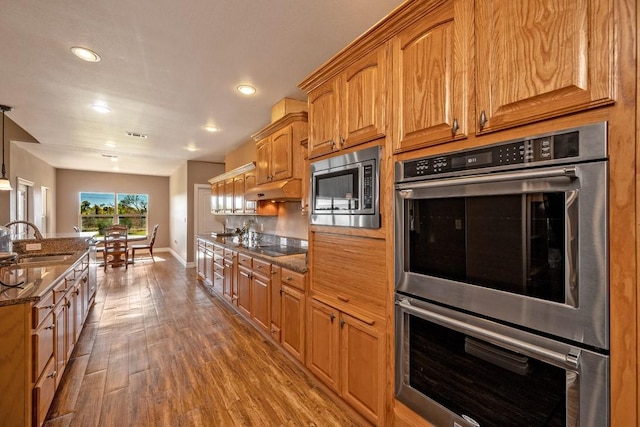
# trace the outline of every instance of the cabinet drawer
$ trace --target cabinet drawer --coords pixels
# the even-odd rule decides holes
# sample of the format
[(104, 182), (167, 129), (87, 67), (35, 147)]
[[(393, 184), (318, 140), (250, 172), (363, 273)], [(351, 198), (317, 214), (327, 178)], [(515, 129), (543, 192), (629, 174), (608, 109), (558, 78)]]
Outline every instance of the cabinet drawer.
[(219, 276), (222, 277), (224, 276), (224, 268), (223, 264), (218, 264), (217, 262), (213, 264), (213, 272)]
[(56, 378), (57, 374), (53, 357), (51, 356), (42, 375), (36, 383), (33, 389), (33, 413), (34, 417), (33, 424), (35, 426), (39, 426), (43, 424), (52, 401), (53, 400), (56, 388)]
[(35, 382), (42, 372), (50, 358), (53, 356), (54, 344), (54, 317), (51, 312), (34, 332), (32, 336), (33, 354), (33, 381)]
[(217, 256), (223, 257), (224, 255), (224, 248), (223, 246), (215, 245), (214, 244), (213, 249), (214, 254), (219, 255)]
[(54, 287), (52, 292), (53, 296), (53, 303), (56, 304), (63, 298), (69, 288), (74, 284), (75, 280), (69, 280), (65, 278), (65, 280), (62, 280), (59, 284)]
[(53, 292), (49, 292), (43, 299), (36, 303), (32, 307), (32, 328), (36, 329), (41, 322), (46, 319), (47, 315), (51, 313), (54, 307), (54, 301)]
[(258, 259), (253, 259), (253, 272), (262, 275), (268, 279), (271, 277), (271, 263)]
[(306, 287), (306, 279), (305, 281), (306, 275), (304, 274), (295, 272), (286, 268), (282, 268), (281, 279), (282, 283), (289, 285), (298, 289), (304, 291)]
[(246, 266), (244, 267), (252, 268), (252, 257), (248, 255), (242, 254), (244, 253), (239, 253), (238, 256), (238, 261), (239, 265)]
[(223, 255), (225, 259), (232, 260), (237, 257), (237, 252), (230, 249), (225, 248), (224, 251), (224, 255)]

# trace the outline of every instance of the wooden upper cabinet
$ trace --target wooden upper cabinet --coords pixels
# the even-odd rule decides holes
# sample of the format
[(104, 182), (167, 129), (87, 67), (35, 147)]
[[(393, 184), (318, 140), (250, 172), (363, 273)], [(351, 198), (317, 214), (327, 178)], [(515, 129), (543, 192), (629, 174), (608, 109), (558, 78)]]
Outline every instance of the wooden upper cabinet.
[(388, 71), (388, 52), (386, 44), (346, 68), (341, 74), (310, 92), (309, 97), (309, 157), (313, 158), (385, 136), (386, 91)]
[(218, 204), (218, 188), (217, 183), (213, 183), (212, 185), (211, 183), (211, 213), (217, 213), (219, 209)]
[(256, 168), (257, 184), (262, 184), (266, 183), (270, 181), (271, 173), (270, 168), (271, 170), (271, 147), (270, 138), (267, 137), (259, 141), (256, 145)]
[(259, 141), (256, 145), (256, 164), (257, 184), (262, 184), (290, 178), (293, 176), (293, 126), (289, 125), (281, 129), (270, 136)]
[(236, 213), (240, 213), (244, 212), (245, 204), (244, 196), (245, 188), (244, 175), (240, 175), (233, 178), (233, 211)]
[(340, 77), (317, 88), (309, 94), (309, 158), (331, 153), (336, 145), (336, 136), (339, 132), (338, 127), (339, 98), (338, 89)]
[(455, 0), (447, 2), (394, 37), (392, 44), (394, 63), (393, 85), (394, 89), (394, 119), (397, 137), (393, 139), (395, 152), (427, 146), (467, 137), (469, 130), (469, 110), (473, 79), (472, 60), (473, 56), (473, 4), (466, 0)]
[[(244, 174), (244, 191), (245, 193), (252, 188), (256, 186), (257, 178), (255, 169)], [(256, 213), (257, 209), (257, 202), (253, 200), (248, 200), (244, 197), (244, 213)]]
[(387, 47), (383, 46), (348, 68), (344, 74), (343, 92), (341, 98), (340, 137), (341, 149), (379, 138), (385, 135), (385, 114), (388, 61)]
[(533, 122), (611, 103), (614, 95), (614, 58), (610, 50), (613, 45), (613, 12), (611, 2), (595, 0), (556, 0), (547, 2), (500, 0), (476, 0), (477, 96), (476, 112), (478, 123), (478, 134)]
[(286, 126), (286, 127), (275, 133), (271, 137), (271, 173), (272, 181), (279, 181), (279, 180), (291, 178), (293, 174), (293, 154), (292, 150), (293, 146), (293, 126)]

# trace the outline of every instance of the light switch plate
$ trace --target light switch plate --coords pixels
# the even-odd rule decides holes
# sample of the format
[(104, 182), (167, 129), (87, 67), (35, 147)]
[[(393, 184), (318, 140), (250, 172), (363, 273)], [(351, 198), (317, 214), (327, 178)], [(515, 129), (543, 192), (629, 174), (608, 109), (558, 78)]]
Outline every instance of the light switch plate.
[(31, 244), (26, 244), (26, 251), (32, 251), (41, 250), (42, 248), (42, 247), (41, 243), (29, 243)]

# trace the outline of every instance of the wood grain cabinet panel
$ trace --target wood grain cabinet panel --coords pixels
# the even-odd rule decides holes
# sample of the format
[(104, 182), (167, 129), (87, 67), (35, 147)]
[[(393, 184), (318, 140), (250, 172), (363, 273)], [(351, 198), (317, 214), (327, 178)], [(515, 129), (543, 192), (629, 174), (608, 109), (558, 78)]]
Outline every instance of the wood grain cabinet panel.
[(613, 17), (612, 2), (593, 0), (559, 0), (550, 2), (498, 0), (480, 0), (475, 2), (477, 85), (477, 106), (478, 132), (483, 133), (533, 122), (614, 102), (614, 55), (610, 52), (613, 45)]
[(395, 90), (394, 119), (396, 126), (396, 136), (393, 146), (396, 152), (440, 143), (467, 137), (469, 130), (469, 111), (473, 81), (472, 57), (473, 59), (473, 30), (472, 7), (468, 0), (457, 0), (447, 2), (402, 32), (393, 39), (392, 48), (394, 60), (393, 86)]
[(305, 306), (306, 302), (305, 293), (295, 288), (282, 284), (282, 299), (281, 314), (282, 318), (281, 325), (281, 336), (282, 346), (291, 354), (303, 364), (305, 361)]
[(335, 391), (339, 392), (339, 379), (340, 359), (339, 341), (340, 337), (339, 320), (339, 310), (313, 299), (309, 299), (309, 311), (307, 325), (308, 332), (307, 337), (308, 345), (307, 366), (312, 373), (324, 383)]
[(240, 310), (247, 316), (251, 316), (251, 298), (250, 294), (251, 288), (251, 269), (244, 266), (240, 265), (238, 272), (238, 292), (237, 305)]
[(251, 302), (250, 306), (251, 318), (260, 328), (268, 332), (270, 325), (270, 309), (271, 275), (271, 264), (254, 258), (253, 263), (253, 268), (250, 279), (250, 296)]
[(313, 90), (309, 95), (309, 158), (317, 157), (370, 141), (384, 136), (386, 131), (386, 87), (388, 83), (388, 48), (384, 45), (350, 65), (337, 77)]

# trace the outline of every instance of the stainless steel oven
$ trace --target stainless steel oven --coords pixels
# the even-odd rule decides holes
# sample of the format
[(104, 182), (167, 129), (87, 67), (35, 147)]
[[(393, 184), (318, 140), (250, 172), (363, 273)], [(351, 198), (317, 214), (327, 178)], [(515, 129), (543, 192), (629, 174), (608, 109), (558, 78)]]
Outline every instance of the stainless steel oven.
[[(466, 414), (483, 425), (607, 425), (589, 421), (608, 417), (608, 360), (609, 338), (608, 263), (608, 192), (607, 125), (603, 122), (467, 150), (398, 162), (395, 171), (395, 256), (397, 392), (401, 401), (408, 396), (423, 395), (424, 401), (456, 414), (459, 425), (474, 425), (472, 421), (459, 422), (464, 411), (475, 412), (458, 406), (459, 397), (439, 398), (451, 391), (421, 391), (412, 384), (414, 374), (434, 365), (437, 372), (451, 360), (461, 356), (479, 363), (469, 372), (453, 364), (447, 374), (469, 383), (468, 393), (475, 396), (480, 393), (473, 369), (489, 369), (484, 365), (492, 363), (519, 371), (518, 375), (528, 376), (528, 366), (534, 366), (532, 374), (554, 371), (553, 387), (558, 387), (557, 398), (565, 401), (561, 424), (526, 423), (505, 424), (483, 415)], [(451, 346), (438, 355), (429, 355), (426, 364), (412, 370), (406, 367), (420, 359), (419, 334), (429, 350), (435, 351), (435, 343)], [(583, 418), (594, 402), (585, 385), (597, 385), (596, 397), (606, 402), (593, 407), (588, 419)], [(429, 374), (423, 381), (436, 387), (456, 388)], [(493, 394), (498, 384), (489, 380), (483, 393)], [(523, 380), (508, 379), (533, 390), (537, 387)], [(513, 392), (505, 391), (498, 399), (506, 399)], [(492, 401), (493, 408), (508, 403)], [(576, 385), (569, 386), (570, 379), (575, 377)], [(566, 376), (565, 389), (560, 385)], [(470, 329), (461, 324), (476, 325)]]
[(396, 303), (396, 397), (436, 426), (473, 427), (506, 426), (582, 426), (600, 427), (609, 425), (609, 357), (597, 351), (504, 325), (473, 315), (400, 295)]

